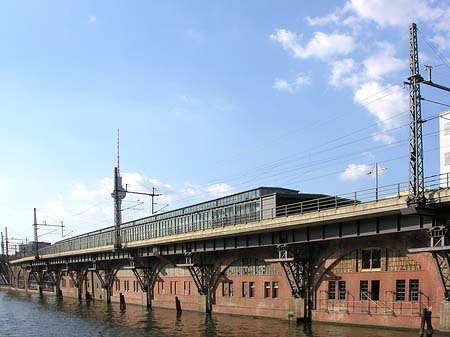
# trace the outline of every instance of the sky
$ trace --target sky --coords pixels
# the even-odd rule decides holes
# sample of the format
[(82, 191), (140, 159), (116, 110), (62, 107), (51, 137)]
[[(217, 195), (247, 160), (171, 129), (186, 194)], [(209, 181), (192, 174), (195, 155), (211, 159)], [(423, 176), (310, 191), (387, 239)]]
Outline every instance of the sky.
[[(408, 87), (404, 85), (409, 73), (409, 23), (417, 22), (421, 73), (425, 76), (424, 64), (433, 65), (433, 82), (450, 86), (450, 1), (405, 0), (279, 1), (81, 1), (1, 1), (0, 6), (0, 164), (0, 229), (18, 242), (33, 239), (33, 208), (37, 208), (37, 223), (65, 224), (64, 233), (57, 227), (39, 228), (40, 240), (52, 242), (113, 224), (113, 172), (117, 162), (117, 129), (120, 129), (120, 170), (130, 191), (145, 192), (157, 187), (156, 210), (165, 211), (261, 186), (275, 186), (295, 189), (306, 193), (341, 194), (375, 187), (374, 174), (366, 174), (380, 163), (379, 186), (408, 181)], [(449, 109), (450, 97), (448, 93), (422, 85), (422, 97), (435, 102), (422, 101), (424, 145), (425, 177), (439, 173), (439, 113)], [(150, 215), (150, 198), (128, 194), (123, 204), (125, 221)]]

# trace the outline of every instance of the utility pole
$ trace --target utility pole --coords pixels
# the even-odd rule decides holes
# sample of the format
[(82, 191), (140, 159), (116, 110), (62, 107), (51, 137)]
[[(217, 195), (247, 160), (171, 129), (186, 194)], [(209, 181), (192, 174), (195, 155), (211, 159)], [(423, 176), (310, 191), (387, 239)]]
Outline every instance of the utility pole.
[(122, 180), (119, 171), (118, 167), (115, 167), (114, 174), (114, 189), (112, 195), (114, 202), (114, 215), (115, 237), (115, 249), (121, 249), (121, 239), (120, 230), (122, 221), (121, 214), (121, 207), (122, 199), (126, 197), (126, 192), (122, 186)]
[(386, 170), (386, 168), (381, 167), (376, 161), (374, 169), (370, 170), (367, 174), (371, 175), (371, 174), (375, 172), (375, 180), (376, 184), (375, 195), (375, 200), (378, 201), (379, 197), (379, 172)]
[(415, 23), (412, 23), (409, 28), (410, 62), (410, 76), (408, 77), (410, 89), (409, 96), (410, 123), (409, 152), (410, 156), (409, 169), (409, 192), (408, 203), (425, 204), (424, 189), (423, 151), (422, 136), (421, 101), (420, 88), (420, 83), (423, 79), (419, 72), (418, 46), (417, 41), (417, 28)]
[(9, 259), (9, 249), (8, 234), (7, 227), (5, 227), (5, 238), (6, 254), (6, 261), (10, 260)]
[(405, 83), (410, 86), (409, 100), (410, 116), (410, 128), (409, 155), (410, 159), (409, 166), (409, 189), (408, 204), (415, 204), (420, 206), (424, 206), (426, 202), (424, 191), (424, 180), (423, 151), (422, 132), (421, 100), (420, 85), (421, 83), (443, 90), (450, 92), (450, 88), (444, 86), (436, 83), (432, 82), (431, 77), (432, 66), (425, 66), (428, 74), (428, 79), (426, 80), (419, 74), (419, 66), (418, 49), (417, 34), (418, 30), (416, 24), (412, 23), (409, 28), (410, 65), (410, 75)]
[(4, 251), (4, 241), (3, 232), (1, 232), (1, 252), (2, 258), (3, 258), (5, 254)]
[(122, 183), (122, 178), (120, 175), (120, 136), (119, 129), (117, 129), (117, 166), (114, 171), (114, 188), (111, 194), (114, 200), (114, 218), (115, 238), (115, 242), (114, 246), (117, 251), (122, 248), (120, 229), (121, 231), (122, 217), (122, 200), (126, 197), (127, 193), (151, 196), (152, 200), (152, 215), (154, 212), (154, 207), (155, 203), (153, 197), (161, 195), (155, 193), (156, 190), (154, 186), (152, 189), (152, 193), (148, 193), (128, 191), (127, 184), (125, 189), (123, 188)]
[(121, 239), (120, 230), (122, 221), (121, 212), (121, 207), (122, 199), (124, 199), (126, 195), (126, 191), (122, 188), (122, 179), (120, 175), (120, 132), (117, 128), (117, 166), (114, 170), (114, 189), (111, 195), (114, 200), (114, 216), (115, 238), (115, 242), (114, 246), (117, 250), (121, 249)]
[(151, 209), (151, 213), (153, 216), (154, 212), (154, 208), (155, 204), (154, 199), (155, 196), (159, 196), (162, 194), (155, 194), (156, 190), (156, 188), (154, 187), (152, 187), (152, 193), (150, 194), (151, 198), (151, 204), (152, 202)]
[(36, 208), (34, 208), (34, 221), (33, 225), (34, 229), (34, 245), (35, 259), (37, 260), (39, 259), (39, 255), (38, 251), (39, 247), (38, 242), (38, 226), (37, 219)]

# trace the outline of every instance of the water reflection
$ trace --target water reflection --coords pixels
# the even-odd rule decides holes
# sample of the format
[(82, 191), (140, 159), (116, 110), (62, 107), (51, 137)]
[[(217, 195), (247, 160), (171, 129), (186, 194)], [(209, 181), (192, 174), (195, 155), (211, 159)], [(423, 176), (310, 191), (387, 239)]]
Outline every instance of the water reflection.
[[(129, 305), (125, 311), (119, 309), (119, 304), (114, 303), (108, 306), (105, 302), (94, 302), (88, 303), (69, 298), (59, 300), (52, 296), (45, 296), (41, 299), (36, 295), (6, 291), (0, 291), (0, 335), (10, 337), (27, 336), (75, 336), (79, 337), (86, 336), (198, 336), (202, 337), (221, 336), (239, 337), (244, 336), (275, 336), (326, 337), (406, 337), (418, 335), (418, 330), (406, 331), (400, 331), (314, 323), (310, 324), (300, 324), (267, 318), (258, 318), (220, 314), (207, 315), (195, 312), (184, 311), (178, 318), (175, 310), (156, 308), (149, 312), (144, 307)], [(434, 336), (439, 337), (439, 333)]]

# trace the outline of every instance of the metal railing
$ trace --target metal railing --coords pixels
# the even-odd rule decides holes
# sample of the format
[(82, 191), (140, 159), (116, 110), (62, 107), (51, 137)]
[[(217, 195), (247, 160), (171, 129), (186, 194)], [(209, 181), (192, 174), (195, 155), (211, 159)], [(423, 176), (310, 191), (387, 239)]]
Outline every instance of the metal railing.
[(428, 308), (435, 303), (425, 294), (420, 291), (418, 301), (397, 301), (394, 299), (388, 301), (386, 295), (384, 300), (373, 300), (370, 296), (366, 295), (364, 300), (355, 300), (355, 298), (350, 292), (346, 291), (346, 298), (340, 300), (328, 299), (328, 291), (322, 290), (320, 293), (319, 305), (318, 309), (322, 311), (335, 312), (340, 312), (362, 314), (376, 314), (398, 316), (420, 316), (424, 308)]
[[(122, 243), (131, 242), (155, 238), (172, 236), (190, 232), (196, 232), (223, 227), (294, 215), (299, 215), (316, 212), (320, 218), (322, 211), (344, 207), (355, 206), (366, 203), (403, 197), (409, 195), (409, 182), (394, 184), (333, 196), (328, 196), (264, 209), (242, 215), (232, 215), (217, 219), (210, 219), (206, 221), (193, 222), (188, 224), (173, 224), (165, 228), (160, 227), (158, 222), (130, 226), (121, 229), (121, 237)], [(74, 237), (43, 248), (38, 251), (40, 255), (52, 254), (113, 245), (115, 238), (113, 226), (104, 229)], [(425, 180), (426, 191), (433, 191), (450, 187), (450, 174), (428, 176)], [(20, 253), (10, 258), (15, 259), (27, 256), (32, 256), (32, 254), (24, 255)]]

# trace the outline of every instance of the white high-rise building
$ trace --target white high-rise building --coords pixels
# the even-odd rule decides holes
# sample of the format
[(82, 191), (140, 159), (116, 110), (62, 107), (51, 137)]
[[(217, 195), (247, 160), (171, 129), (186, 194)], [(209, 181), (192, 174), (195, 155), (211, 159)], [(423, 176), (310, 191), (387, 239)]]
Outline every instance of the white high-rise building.
[(441, 183), (441, 187), (450, 187), (450, 181), (447, 181), (450, 175), (450, 110), (440, 114), (439, 122), (440, 140), (440, 165)]

